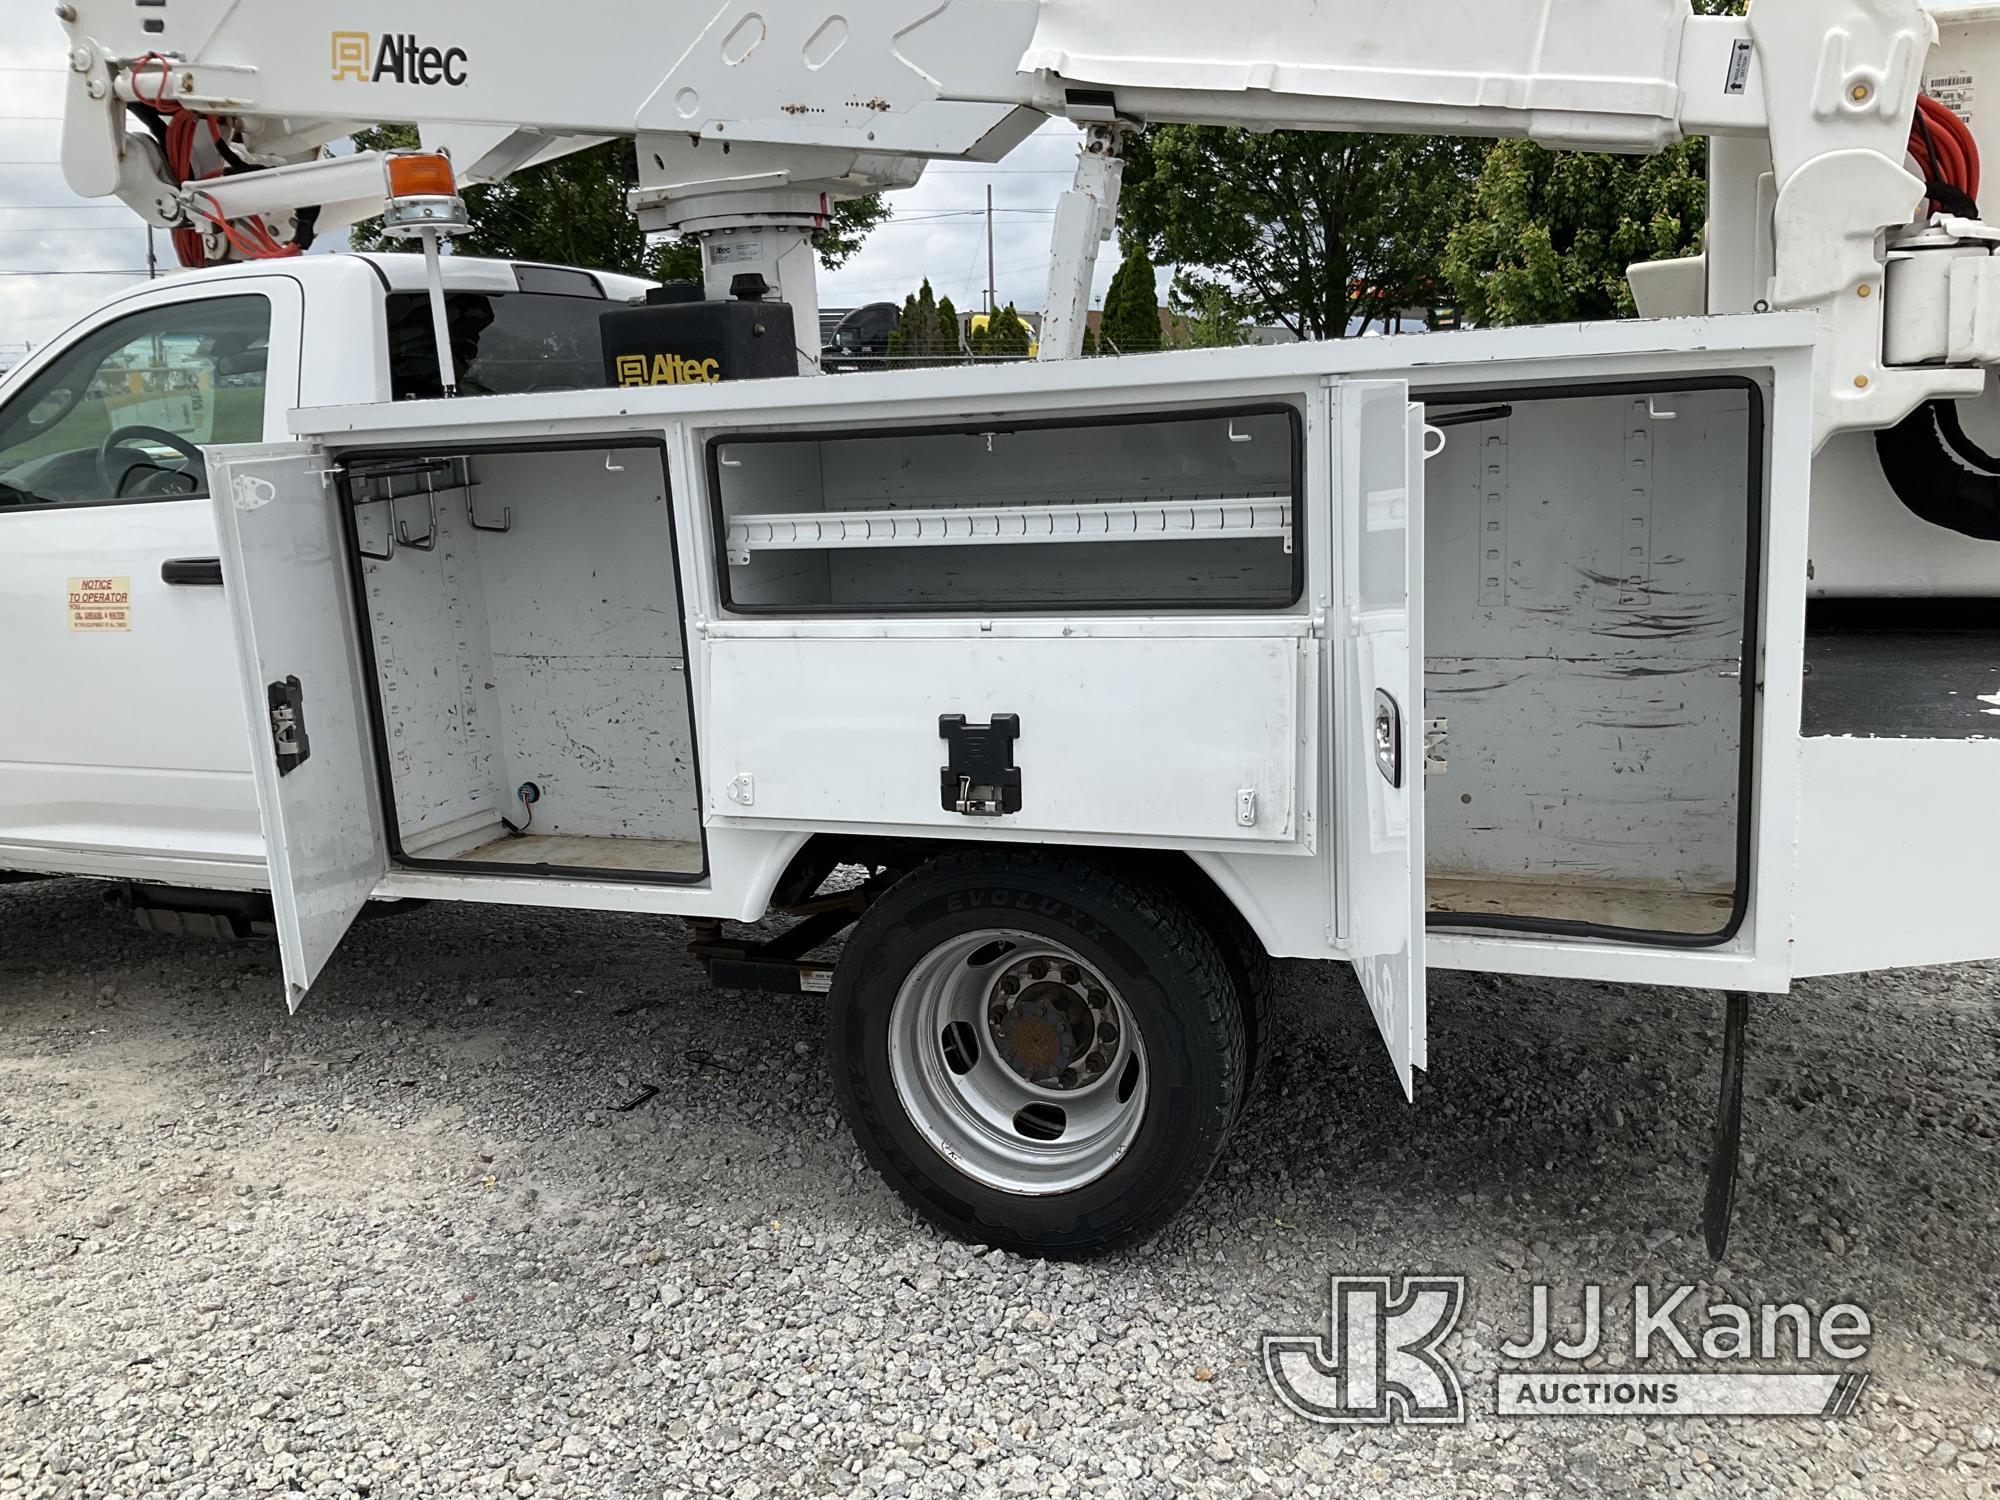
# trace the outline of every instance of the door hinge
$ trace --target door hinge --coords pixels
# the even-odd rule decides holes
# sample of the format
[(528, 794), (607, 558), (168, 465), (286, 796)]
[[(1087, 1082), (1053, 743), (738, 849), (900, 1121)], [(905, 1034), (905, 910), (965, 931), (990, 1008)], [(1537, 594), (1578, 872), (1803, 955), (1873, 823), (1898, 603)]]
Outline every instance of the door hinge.
[(1238, 789), (1236, 797), (1236, 821), (1239, 826), (1249, 828), (1256, 826), (1258, 819), (1258, 799), (1256, 790), (1251, 788)]
[(270, 683), (267, 688), (271, 735), (279, 776), (286, 776), (310, 757), (310, 743), (304, 717), (302, 684), (296, 676), (289, 676), (282, 681)]
[(1448, 740), (1449, 720), (1441, 717), (1426, 720), (1424, 726), (1425, 746), (1425, 776), (1443, 776), (1448, 770)]

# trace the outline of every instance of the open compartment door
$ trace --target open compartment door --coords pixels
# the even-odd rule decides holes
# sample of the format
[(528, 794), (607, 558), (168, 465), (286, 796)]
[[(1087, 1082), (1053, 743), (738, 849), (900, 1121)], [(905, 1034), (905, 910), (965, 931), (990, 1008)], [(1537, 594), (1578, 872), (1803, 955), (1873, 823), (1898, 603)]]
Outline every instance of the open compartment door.
[(1336, 719), (1332, 736), (1341, 850), (1339, 895), (1347, 950), (1407, 1097), (1413, 1095), (1412, 1069), (1427, 1067), (1424, 944), (1425, 913), (1423, 821), (1425, 762), (1424, 663), (1421, 610), (1423, 478), (1427, 438), (1422, 406), (1412, 404), (1404, 381), (1355, 381), (1335, 385), (1335, 508), (1341, 519), (1336, 567), (1343, 607), (1335, 669), (1344, 675), (1331, 696)]
[(324, 453), (306, 444), (273, 444), (213, 449), (208, 464), (250, 734), (252, 756), (289, 1008), (294, 1010), (384, 875), (389, 865), (376, 792), (339, 500)]

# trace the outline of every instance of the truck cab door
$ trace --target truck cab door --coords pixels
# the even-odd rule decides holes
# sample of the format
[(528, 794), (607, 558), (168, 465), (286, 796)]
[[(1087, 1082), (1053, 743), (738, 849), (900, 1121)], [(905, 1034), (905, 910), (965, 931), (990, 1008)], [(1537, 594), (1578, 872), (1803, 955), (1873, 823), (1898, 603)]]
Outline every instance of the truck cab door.
[(1421, 405), (1411, 404), (1405, 381), (1346, 381), (1333, 388), (1335, 507), (1340, 518), (1332, 663), (1333, 767), (1340, 865), (1336, 880), (1336, 933), (1340, 933), (1407, 1098), (1413, 1095), (1412, 1069), (1426, 1067), (1424, 829), (1425, 728), (1421, 590), (1423, 486), (1427, 433)]
[(262, 883), (262, 851), (229, 644), (230, 627), (201, 452), (210, 446), (259, 441), (285, 430), (285, 412), (299, 404), (300, 285), (290, 276), (274, 273), (222, 279), (178, 278), (112, 304), (33, 355), (0, 398), (0, 637), (9, 652), (0, 720), (0, 867), (53, 869), (198, 887), (249, 887)]
[(247, 719), (251, 727), (251, 758), (266, 846), (288, 1006), (294, 1010), (389, 868), (375, 779), (370, 720), (362, 685), (355, 606), (336, 486), (324, 453), (305, 443), (217, 448), (208, 461)]

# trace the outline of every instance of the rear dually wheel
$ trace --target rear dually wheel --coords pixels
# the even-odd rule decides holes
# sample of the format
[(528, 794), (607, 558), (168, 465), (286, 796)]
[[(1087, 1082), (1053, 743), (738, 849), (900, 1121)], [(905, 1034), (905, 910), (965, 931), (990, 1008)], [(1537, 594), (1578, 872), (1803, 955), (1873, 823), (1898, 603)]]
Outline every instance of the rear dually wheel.
[(918, 867), (876, 901), (857, 925), (836, 971), (830, 1015), (830, 1049), (845, 1110), (867, 1154), (892, 1185), (930, 1221), (961, 1237), (1035, 1254), (1079, 1254), (1131, 1240), (1165, 1223), (1193, 1195), (1225, 1146), (1246, 1078), (1244, 1020), (1232, 976), (1214, 939), (1174, 895), (1140, 877), (1084, 859), (998, 850), (948, 853)]

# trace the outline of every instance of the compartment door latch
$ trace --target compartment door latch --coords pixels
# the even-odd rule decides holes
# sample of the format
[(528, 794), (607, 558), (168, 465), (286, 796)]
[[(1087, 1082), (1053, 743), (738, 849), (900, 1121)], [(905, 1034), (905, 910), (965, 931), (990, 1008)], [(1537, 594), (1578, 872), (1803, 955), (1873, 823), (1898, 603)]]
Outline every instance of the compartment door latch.
[(302, 684), (296, 676), (288, 676), (284, 681), (267, 684), (267, 696), (271, 734), (278, 771), (281, 777), (289, 774), (310, 757), (310, 743), (304, 717)]
[(1014, 714), (994, 714), (988, 724), (970, 724), (964, 715), (941, 715), (937, 733), (948, 743), (949, 763), (940, 770), (941, 803), (944, 810), (966, 816), (995, 817), (1022, 811), (1021, 771), (1014, 766), (1014, 743), (1020, 735), (1020, 718)]
[(1404, 784), (1401, 710), (1394, 697), (1385, 691), (1378, 689), (1375, 694), (1372, 741), (1376, 767), (1391, 787), (1400, 789)]

